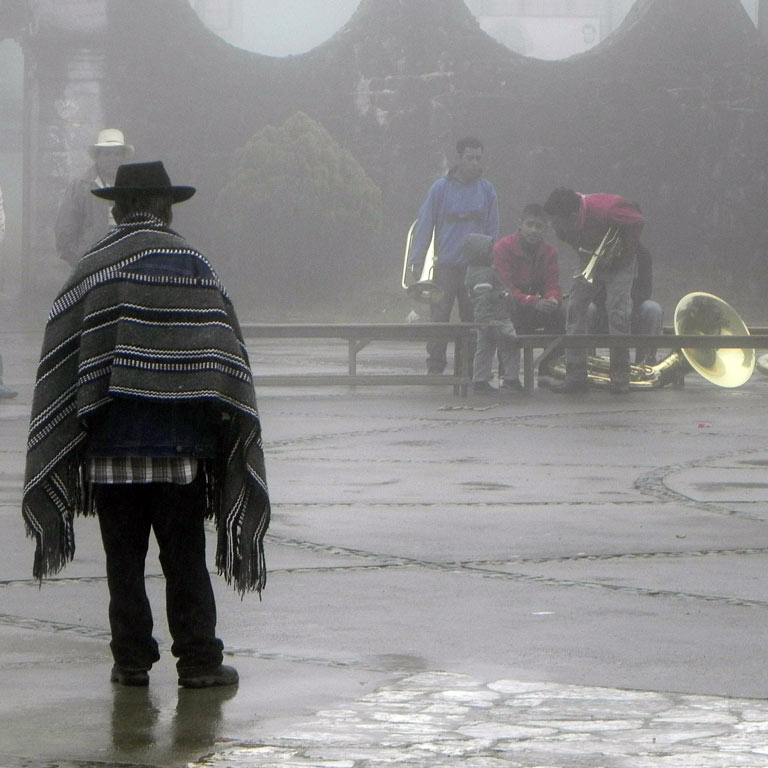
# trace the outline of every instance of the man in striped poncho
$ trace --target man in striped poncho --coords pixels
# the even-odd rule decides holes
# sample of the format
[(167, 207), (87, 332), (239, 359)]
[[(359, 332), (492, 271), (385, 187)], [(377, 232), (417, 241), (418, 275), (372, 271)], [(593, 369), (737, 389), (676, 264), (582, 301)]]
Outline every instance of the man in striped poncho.
[(263, 543), (270, 513), (256, 400), (246, 351), (231, 302), (208, 261), (170, 228), (172, 204), (191, 198), (195, 188), (173, 186), (161, 162), (121, 165), (114, 186), (92, 191), (95, 195), (113, 201), (117, 227), (86, 253), (56, 299), (48, 319), (36, 383), (29, 434), (23, 509), (28, 534), (36, 539), (34, 574), (38, 579), (61, 569), (74, 555), (73, 517), (77, 514), (97, 513), (106, 555), (114, 665), (111, 680), (126, 685), (148, 685), (148, 671), (159, 655), (144, 583), (144, 564), (150, 531), (154, 529), (166, 582), (166, 606), (180, 686), (195, 687), (236, 684), (237, 671), (222, 664), (222, 643), (215, 635), (216, 609), (205, 557), (204, 518), (214, 519), (218, 530), (217, 569), (240, 592), (263, 589), (266, 578)]

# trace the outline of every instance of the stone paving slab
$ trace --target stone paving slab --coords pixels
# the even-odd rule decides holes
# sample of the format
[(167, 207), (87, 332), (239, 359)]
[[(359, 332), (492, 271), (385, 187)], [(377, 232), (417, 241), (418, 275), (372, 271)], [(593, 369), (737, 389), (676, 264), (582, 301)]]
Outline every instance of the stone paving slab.
[(314, 717), (263, 742), (228, 749), (196, 764), (194, 768), (215, 768), (219, 766), (359, 768), (394, 765), (429, 766), (475, 766), (479, 768), (653, 768), (676, 766), (690, 768), (768, 767), (768, 705), (764, 702), (540, 683), (504, 679), (483, 683), (465, 675), (425, 672), (381, 688), (345, 706), (317, 712)]
[[(536, 563), (494, 564), (492, 569), (551, 578), (589, 580), (596, 584), (607, 584), (645, 590), (648, 594), (661, 593), (698, 595), (750, 603), (768, 604), (765, 576), (768, 571), (768, 548), (755, 551), (742, 550), (695, 555), (674, 554), (645, 557), (646, 567), (642, 568), (631, 558), (620, 557), (606, 558), (593, 558), (591, 562), (583, 562), (579, 559), (557, 562)], [(738, 583), (733, 582), (732, 575), (737, 569), (740, 576)]]
[(582, 567), (588, 564), (583, 556), (600, 557), (621, 552), (623, 558), (669, 552), (692, 553), (748, 548), (768, 546), (765, 523), (753, 517), (768, 516), (768, 509), (755, 510), (749, 506), (750, 516), (729, 516), (717, 510), (685, 508), (672, 501), (657, 502), (644, 497), (628, 503), (601, 501), (579, 504), (514, 501), (508, 498), (463, 506), (456, 503), (422, 502), (366, 505), (365, 526), (359, 525), (360, 510), (356, 504), (279, 504), (270, 538), (290, 546), (307, 546), (306, 541), (322, 548), (378, 554), (407, 559), (499, 565), (538, 560), (577, 559)]
[(727, 477), (724, 466), (715, 464), (714, 466), (699, 467), (680, 471), (667, 479), (666, 483), (669, 488), (697, 501), (713, 501), (722, 503), (739, 502), (755, 502), (768, 503), (768, 474), (764, 466), (738, 467), (727, 467)]

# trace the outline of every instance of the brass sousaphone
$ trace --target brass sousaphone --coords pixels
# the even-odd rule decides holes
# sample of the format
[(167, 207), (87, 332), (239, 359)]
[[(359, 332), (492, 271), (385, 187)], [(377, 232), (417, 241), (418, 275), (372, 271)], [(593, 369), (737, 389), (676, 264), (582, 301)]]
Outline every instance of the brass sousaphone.
[[(630, 388), (635, 389), (659, 388), (681, 379), (690, 366), (704, 378), (720, 387), (735, 388), (747, 382), (755, 371), (756, 359), (755, 350), (750, 348), (718, 348), (708, 349), (691, 347), (675, 351), (656, 365), (630, 365)], [(709, 293), (694, 292), (686, 295), (678, 302), (674, 315), (674, 330), (676, 335), (741, 336), (750, 335), (747, 326), (739, 315), (727, 302)], [(610, 384), (609, 361), (607, 357), (590, 356), (587, 360), (588, 379), (593, 386), (606, 387)], [(563, 355), (556, 359), (541, 360), (539, 371), (561, 379), (565, 377), (565, 360)]]
[(418, 281), (408, 284), (408, 273), (410, 261), (410, 254), (412, 246), (414, 233), (417, 221), (414, 221), (408, 231), (404, 256), (402, 278), (402, 286), (413, 300), (428, 302), (435, 302), (443, 291), (434, 281), (434, 273), (436, 262), (436, 237), (433, 229), (431, 241), (426, 254), (424, 264)]
[[(739, 314), (725, 301), (709, 293), (695, 292), (682, 297), (676, 308), (674, 318), (675, 333), (679, 335), (715, 335), (746, 336), (750, 335), (749, 330)], [(721, 387), (734, 388), (741, 386), (750, 379), (755, 369), (756, 361), (755, 349), (749, 348), (682, 348), (682, 353), (692, 368), (707, 380)]]

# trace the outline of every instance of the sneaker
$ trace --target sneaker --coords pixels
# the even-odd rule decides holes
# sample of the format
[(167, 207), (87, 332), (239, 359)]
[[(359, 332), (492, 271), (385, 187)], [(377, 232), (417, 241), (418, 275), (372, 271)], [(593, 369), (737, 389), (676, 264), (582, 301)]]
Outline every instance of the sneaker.
[(512, 392), (523, 392), (524, 388), (523, 384), (516, 378), (511, 379), (504, 379), (502, 386), (502, 389)]
[(235, 668), (227, 665), (218, 665), (218, 666), (202, 670), (196, 669), (184, 671), (180, 671), (178, 681), (180, 686), (187, 688), (205, 688), (217, 686), (229, 686), (238, 684), (239, 680), (239, 676)]
[(149, 675), (147, 669), (134, 669), (122, 667), (116, 664), (111, 669), (110, 681), (126, 686), (142, 687), (149, 685)]
[(560, 394), (587, 394), (589, 391), (589, 387), (587, 382), (573, 381), (567, 381), (567, 380), (559, 384), (554, 385), (550, 388), (552, 392)]
[(485, 381), (480, 381), (476, 382), (473, 382), (473, 393), (478, 394), (496, 394), (497, 390), (489, 383)]
[(17, 396), (18, 392), (1, 383), (0, 384), (0, 398), (13, 398)]

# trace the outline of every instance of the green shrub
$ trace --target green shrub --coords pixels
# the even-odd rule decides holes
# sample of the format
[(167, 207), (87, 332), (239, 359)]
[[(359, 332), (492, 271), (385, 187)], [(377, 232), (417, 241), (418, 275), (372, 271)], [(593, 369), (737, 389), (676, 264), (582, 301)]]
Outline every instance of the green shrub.
[(382, 194), (350, 152), (342, 148), (322, 125), (299, 111), (278, 127), (266, 126), (236, 152), (228, 178), (217, 199), (216, 218), (224, 272), (234, 295), (284, 310), (345, 301), (345, 296), (355, 284), (363, 283), (380, 256), (376, 247), (382, 223)]

